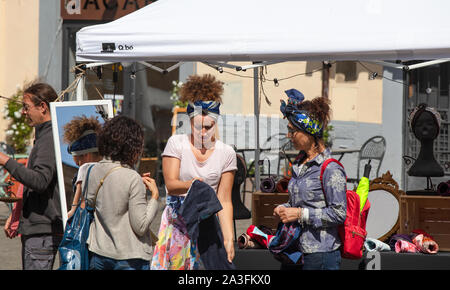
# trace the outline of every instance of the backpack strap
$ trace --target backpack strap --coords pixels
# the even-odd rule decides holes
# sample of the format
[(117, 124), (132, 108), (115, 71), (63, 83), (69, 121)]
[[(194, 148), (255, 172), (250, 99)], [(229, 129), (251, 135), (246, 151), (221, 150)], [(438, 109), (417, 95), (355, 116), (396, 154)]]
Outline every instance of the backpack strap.
[(323, 162), (321, 166), (320, 179), (322, 189), (323, 195), (324, 193), (324, 198), (326, 206), (328, 207), (328, 203), (327, 200), (326, 195), (323, 184), (323, 174), (325, 170), (329, 163), (334, 162), (341, 166), (343, 168), (344, 168), (342, 164), (337, 160), (333, 158), (329, 158)]

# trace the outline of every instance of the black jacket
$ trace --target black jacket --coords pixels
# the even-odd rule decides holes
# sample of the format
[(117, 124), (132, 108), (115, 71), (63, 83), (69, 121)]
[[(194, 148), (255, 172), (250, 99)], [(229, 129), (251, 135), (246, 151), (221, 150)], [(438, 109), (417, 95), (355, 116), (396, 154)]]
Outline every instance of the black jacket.
[(24, 185), (23, 196), (23, 208), (20, 220), (18, 232), (23, 235), (44, 234), (62, 234), (63, 232), (58, 184), (52, 127), (51, 120), (35, 127), (35, 136), (34, 145), (29, 157), (27, 167), (12, 159), (7, 162), (4, 167), (14, 178)]
[(227, 254), (224, 247), (223, 237), (219, 222), (215, 214), (222, 209), (222, 207), (213, 188), (203, 182), (197, 180), (192, 183), (188, 194), (180, 208), (179, 213), (186, 224), (189, 236), (194, 244), (197, 243), (200, 258), (206, 270), (235, 270), (234, 264), (227, 261)]

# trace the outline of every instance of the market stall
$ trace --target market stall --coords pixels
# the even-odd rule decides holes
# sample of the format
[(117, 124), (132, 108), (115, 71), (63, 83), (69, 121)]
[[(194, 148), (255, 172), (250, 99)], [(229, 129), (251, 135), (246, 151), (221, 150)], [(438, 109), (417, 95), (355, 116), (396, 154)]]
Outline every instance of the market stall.
[[(77, 62), (92, 62), (88, 67), (113, 62), (138, 62), (164, 73), (187, 61), (202, 61), (219, 69), (230, 67), (239, 70), (254, 69), (255, 89), (255, 114), (258, 118), (258, 67), (279, 62), (309, 60), (329, 61), (342, 60), (368, 60), (407, 70), (450, 60), (449, 24), (446, 16), (450, 3), (440, 0), (429, 1), (426, 5), (421, 1), (362, 1), (353, 0), (342, 3), (334, 1), (282, 1), (278, 3), (267, 0), (232, 1), (220, 2), (201, 0), (184, 1), (162, 0), (109, 23), (86, 27), (77, 32)], [(151, 65), (148, 61), (179, 62), (166, 70)], [(429, 60), (422, 63), (406, 66), (401, 63), (410, 60)], [(256, 131), (256, 159), (259, 158), (259, 135)], [(228, 62), (245, 61), (251, 64), (236, 66)], [(257, 167), (256, 176), (260, 175)]]
[[(135, 12), (109, 23), (82, 28), (77, 34), (77, 63), (88, 63), (85, 67), (117, 62), (138, 62), (158, 71), (149, 61), (179, 62), (172, 69), (187, 61), (201, 61), (220, 70), (225, 67), (241, 70), (254, 69), (254, 101), (255, 114), (257, 121), (259, 116), (258, 95), (258, 67), (280, 62), (312, 60), (322, 61), (357, 60), (371, 61), (404, 70), (407, 79), (409, 70), (450, 60), (450, 21), (447, 16), (450, 6), (450, 2), (442, 0), (425, 2), (417, 0), (408, 1), (404, 0), (394, 1), (381, 0), (365, 1), (351, 0), (343, 2), (335, 1), (300, 1), (290, 0), (275, 2), (267, 0), (230, 1), (222, 2), (203, 0), (182, 1), (178, 0), (161, 0)], [(256, 135), (255, 164), (257, 164), (260, 152), (258, 126), (256, 121)], [(260, 187), (259, 167), (255, 166), (256, 189)], [(427, 60), (410, 66), (403, 63), (410, 60)], [(228, 62), (249, 62), (249, 65), (235, 65)], [(81, 77), (79, 83), (83, 84)]]

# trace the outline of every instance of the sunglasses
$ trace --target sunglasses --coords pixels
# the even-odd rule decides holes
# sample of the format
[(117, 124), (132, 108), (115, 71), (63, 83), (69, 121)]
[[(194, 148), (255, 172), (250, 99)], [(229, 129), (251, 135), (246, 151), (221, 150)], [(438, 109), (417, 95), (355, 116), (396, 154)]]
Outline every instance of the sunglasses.
[(214, 126), (214, 125), (205, 126), (195, 125), (194, 124), (194, 128), (199, 131), (201, 131), (203, 128), (207, 131), (211, 130)]
[(287, 126), (288, 134), (293, 135), (297, 132), (300, 131), (296, 129), (289, 126)]

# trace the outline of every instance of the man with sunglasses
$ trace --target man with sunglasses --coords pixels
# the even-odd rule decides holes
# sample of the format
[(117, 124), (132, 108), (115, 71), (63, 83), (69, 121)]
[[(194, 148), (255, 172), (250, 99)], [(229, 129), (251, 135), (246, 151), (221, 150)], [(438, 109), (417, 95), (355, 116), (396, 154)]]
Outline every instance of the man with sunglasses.
[[(34, 83), (24, 90), (22, 112), (25, 116), (27, 123), (35, 128), (35, 137), (32, 150), (29, 156), (27, 166), (22, 165), (4, 154), (0, 153), (0, 164), (18, 181), (24, 185), (22, 205), (22, 212), (20, 216), (18, 232), (21, 236), (22, 246), (22, 269), (27, 270), (52, 270), (54, 261), (63, 232), (55, 157), (50, 109), (49, 103), (58, 99), (55, 91), (50, 85), (43, 83)], [(12, 239), (17, 233), (12, 232), (10, 228), (10, 217), (5, 225), (5, 234)]]

